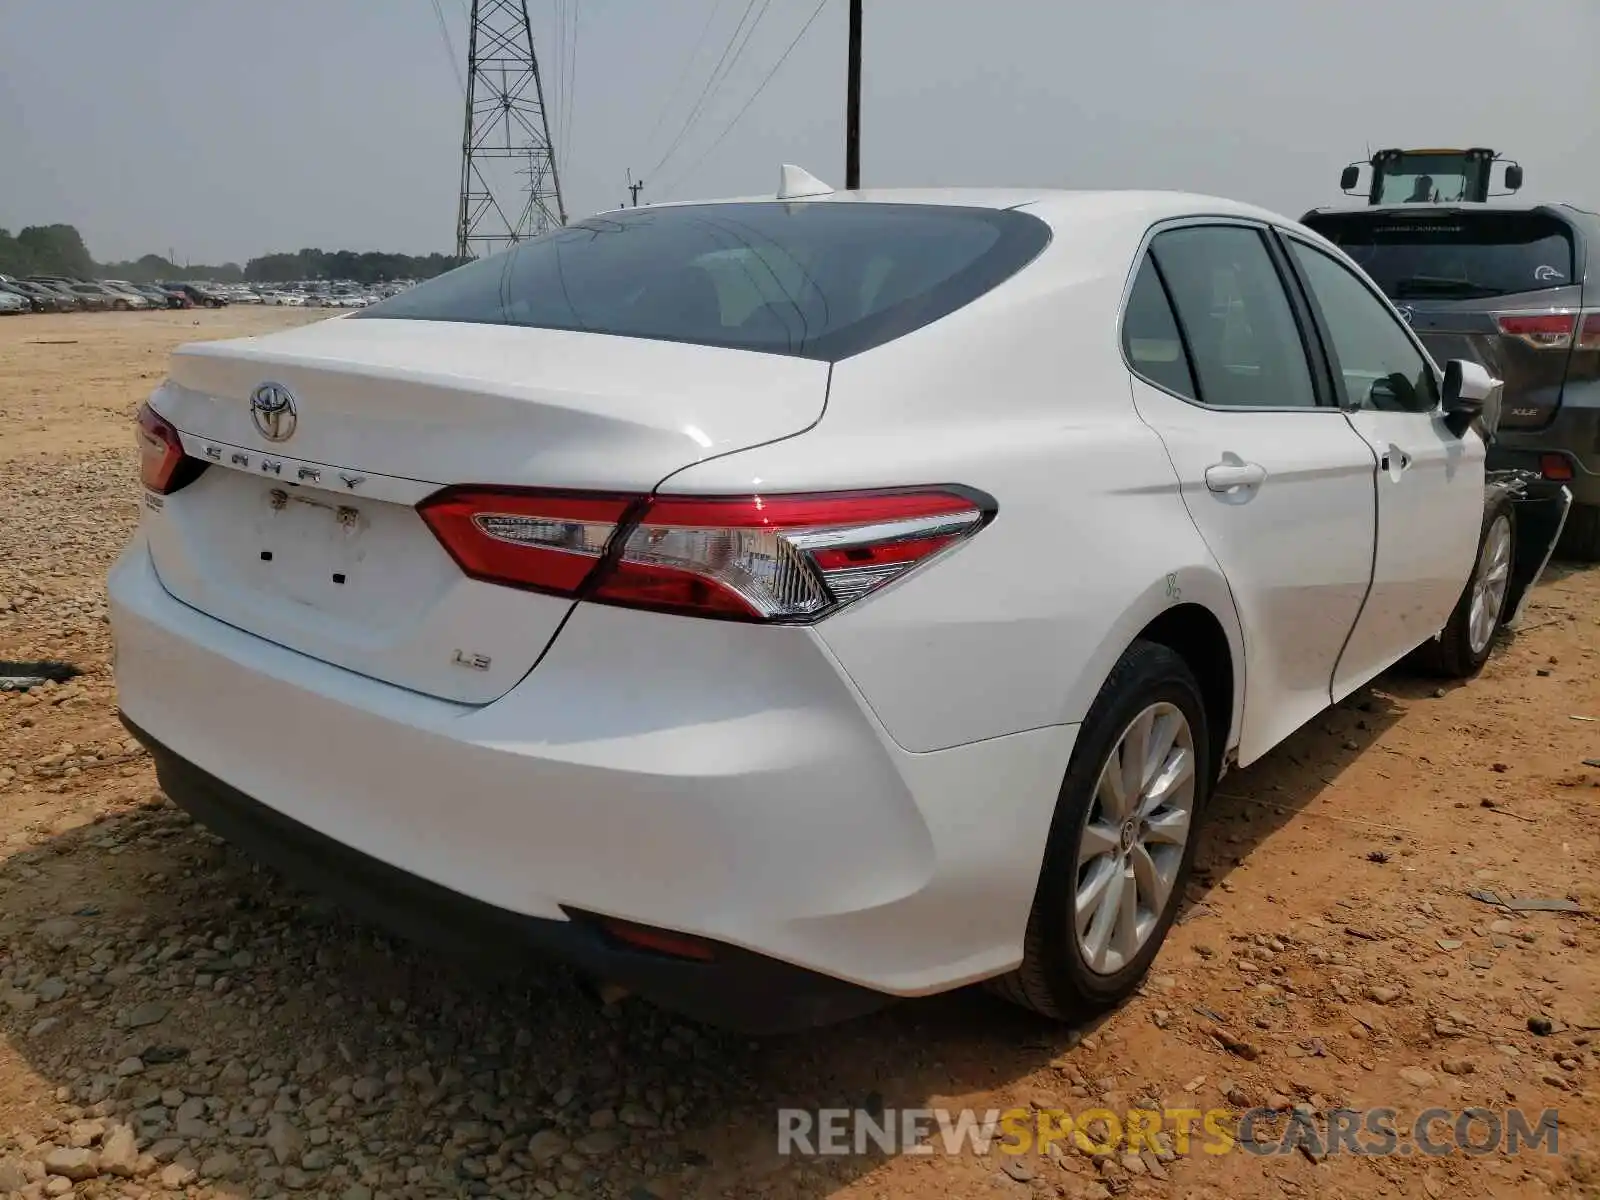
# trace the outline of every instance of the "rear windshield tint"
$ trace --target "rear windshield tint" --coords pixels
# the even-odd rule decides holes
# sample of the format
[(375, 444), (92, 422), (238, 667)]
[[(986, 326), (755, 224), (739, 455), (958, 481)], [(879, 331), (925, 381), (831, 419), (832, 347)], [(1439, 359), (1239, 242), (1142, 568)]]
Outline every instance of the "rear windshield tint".
[(940, 206), (826, 202), (787, 204), (774, 202), (643, 208), (584, 220), (435, 278), (362, 311), (349, 319), (410, 319), (575, 330), (766, 352), (834, 361), (897, 338), (966, 305), (1017, 272), (1042, 250), (1051, 237), (1046, 223), (1019, 211)]
[(1562, 221), (1540, 213), (1447, 213), (1425, 214), (1317, 214), (1305, 223), (1343, 248), (1392, 299), (1466, 299), (1527, 292), (1570, 286), (1574, 281), (1574, 249), (1570, 230)]

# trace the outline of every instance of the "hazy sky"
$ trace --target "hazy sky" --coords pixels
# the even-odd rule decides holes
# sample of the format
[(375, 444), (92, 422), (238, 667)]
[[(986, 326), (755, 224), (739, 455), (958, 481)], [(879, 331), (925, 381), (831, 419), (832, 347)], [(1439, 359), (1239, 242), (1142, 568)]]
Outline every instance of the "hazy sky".
[[(1338, 199), (1338, 170), (1371, 145), (1488, 145), (1515, 155), (1527, 170), (1525, 194), (1600, 206), (1600, 0), (1188, 0), (1144, 0), (1120, 6), (1086, 0), (866, 0), (862, 178), (869, 184), (1003, 184), (1198, 189), (1252, 201), (1292, 214)], [(61, 221), (77, 225), (100, 260), (175, 250), (180, 259), (213, 262), (308, 246), (421, 252), (453, 249), (463, 101), (431, 0), (0, 0), (0, 228)], [(842, 180), (845, 0), (832, 0), (738, 125), (705, 156), (815, 8), (812, 0), (529, 0), (548, 95), (562, 98), (571, 136), (558, 150), (569, 211), (580, 216), (623, 202), (628, 168), (647, 179), (644, 200), (772, 190), (782, 161), (795, 161), (836, 184)], [(665, 165), (656, 170), (749, 2), (763, 15), (735, 66)], [(465, 57), (468, 0), (439, 0), (457, 56)], [(559, 71), (556, 47), (570, 39), (576, 13), (575, 69)]]

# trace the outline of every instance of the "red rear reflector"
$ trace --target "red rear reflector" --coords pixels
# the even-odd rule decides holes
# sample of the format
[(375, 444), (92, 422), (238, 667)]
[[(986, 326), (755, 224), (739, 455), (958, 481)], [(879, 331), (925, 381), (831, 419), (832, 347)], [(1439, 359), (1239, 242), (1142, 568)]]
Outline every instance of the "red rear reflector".
[(1579, 315), (1569, 312), (1546, 313), (1504, 313), (1496, 315), (1496, 322), (1502, 334), (1520, 339), (1531, 346), (1541, 349), (1564, 349), (1571, 346)]
[(575, 594), (598, 563), (624, 514), (635, 501), (629, 497), (589, 493), (465, 487), (442, 490), (418, 505), (420, 515), (466, 574), (478, 580), (561, 595)]
[(712, 961), (715, 956), (711, 945), (698, 938), (609, 918), (600, 918), (599, 923), (611, 936), (633, 947), (678, 958), (704, 962)]
[(164, 419), (146, 401), (139, 409), (137, 419), (137, 435), (140, 457), (140, 477), (144, 488), (162, 495), (171, 494), (191, 482), (202, 473), (206, 465), (203, 461), (186, 457), (178, 430)]
[(1548, 453), (1541, 456), (1540, 465), (1541, 473), (1544, 478), (1553, 481), (1570, 481), (1573, 477), (1573, 468), (1571, 462), (1564, 455), (1557, 453)]
[(643, 497), (482, 487), (448, 488), (418, 506), (423, 518), (466, 574), (480, 580), (620, 605), (708, 617), (774, 623), (813, 623), (897, 579), (983, 528), (996, 510), (991, 498), (964, 488), (944, 487), (837, 493), (723, 497)]

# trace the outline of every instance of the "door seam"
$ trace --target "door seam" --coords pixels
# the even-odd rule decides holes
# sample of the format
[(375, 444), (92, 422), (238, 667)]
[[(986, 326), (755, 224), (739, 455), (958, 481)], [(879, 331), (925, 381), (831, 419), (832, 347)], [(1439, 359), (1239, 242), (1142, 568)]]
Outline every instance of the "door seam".
[(1356, 428), (1348, 413), (1343, 413), (1343, 418), (1350, 429), (1367, 449), (1372, 462), (1372, 493), (1374, 502), (1372, 547), (1369, 565), (1369, 577), (1357, 614), (1346, 635), (1328, 680), (1328, 693), (1330, 706), (1337, 704), (1339, 700), (1334, 696), (1335, 684), (1355, 631), (1360, 625), (1374, 588), (1381, 530), (1381, 501), (1377, 452), (1371, 441)]

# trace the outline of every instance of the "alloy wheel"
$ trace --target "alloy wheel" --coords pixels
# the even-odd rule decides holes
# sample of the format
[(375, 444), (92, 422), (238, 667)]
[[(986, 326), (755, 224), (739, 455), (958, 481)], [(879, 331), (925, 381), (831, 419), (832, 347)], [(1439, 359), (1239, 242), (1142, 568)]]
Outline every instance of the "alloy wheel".
[(1073, 927), (1084, 964), (1095, 974), (1111, 975), (1127, 966), (1150, 939), (1168, 905), (1190, 835), (1196, 790), (1196, 764), (1193, 733), (1183, 712), (1172, 703), (1160, 702), (1144, 708), (1127, 726), (1102, 767), (1079, 840), (1077, 884), (1074, 898)]

